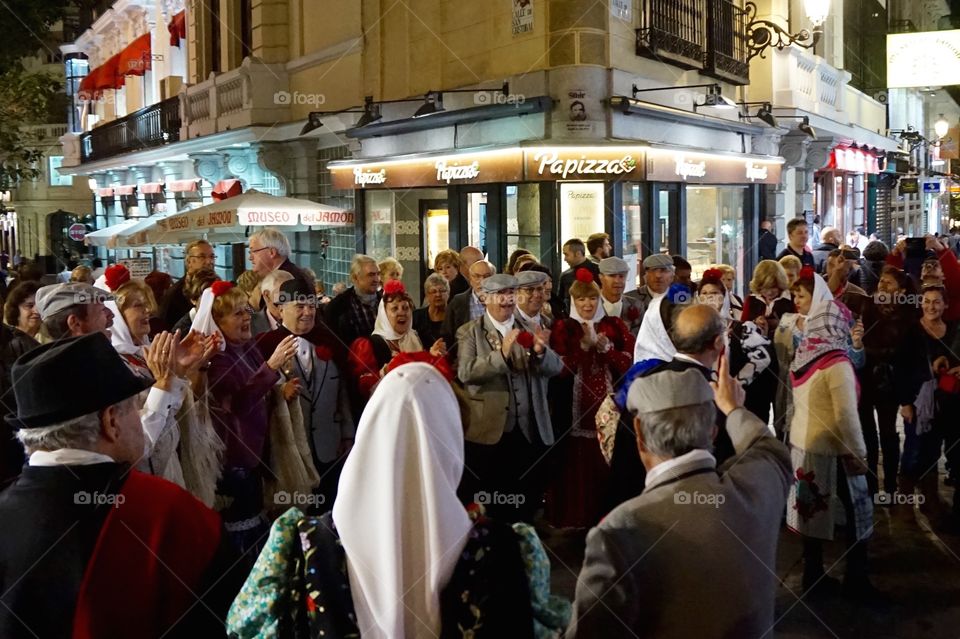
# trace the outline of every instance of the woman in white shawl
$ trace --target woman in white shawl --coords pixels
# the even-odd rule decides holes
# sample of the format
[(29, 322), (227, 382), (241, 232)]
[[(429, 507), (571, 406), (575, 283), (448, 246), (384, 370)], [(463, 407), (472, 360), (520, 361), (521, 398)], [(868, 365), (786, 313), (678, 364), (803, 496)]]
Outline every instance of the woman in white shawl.
[[(349, 366), (361, 397), (367, 398), (386, 371), (387, 364), (399, 353), (416, 352), (425, 350), (415, 329), (412, 328), (413, 302), (405, 290), (402, 283), (396, 280), (385, 283), (373, 333), (369, 338), (359, 337), (349, 347)], [(442, 357), (447, 352), (443, 339), (438, 339), (430, 348), (430, 354), (435, 357)]]
[(179, 333), (160, 333), (152, 344), (149, 338), (150, 318), (157, 308), (151, 289), (140, 280), (132, 280), (120, 285), (114, 292), (115, 299), (104, 303), (116, 317), (111, 330), (111, 340), (114, 347), (133, 372), (144, 377), (153, 377), (157, 382), (141, 396), (141, 420), (145, 436), (145, 454), (140, 466), (141, 470), (164, 478), (190, 490), (203, 500), (212, 503), (212, 492), (207, 499), (185, 480), (184, 471), (177, 453), (181, 438), (177, 415), (185, 400), (192, 405), (192, 397), (188, 377), (212, 356), (217, 340), (204, 340), (196, 333), (181, 341)]

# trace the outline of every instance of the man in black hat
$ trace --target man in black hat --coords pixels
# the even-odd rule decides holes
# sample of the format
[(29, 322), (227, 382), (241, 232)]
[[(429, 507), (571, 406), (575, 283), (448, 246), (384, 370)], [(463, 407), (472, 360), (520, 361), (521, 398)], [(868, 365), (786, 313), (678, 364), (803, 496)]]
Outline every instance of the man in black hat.
[(223, 620), (244, 576), (230, 571), (234, 557), (218, 516), (176, 485), (132, 469), (144, 452), (144, 438), (135, 396), (153, 382), (131, 373), (101, 331), (80, 337), (62, 339), (35, 349), (17, 360), (12, 371), (18, 411), (8, 418), (30, 457), (19, 480), (0, 495), (0, 638), (15, 639), (23, 637), (190, 636), (225, 636)]
[(315, 512), (325, 512), (332, 508), (343, 462), (353, 443), (355, 430), (349, 387), (343, 373), (346, 369), (345, 354), (339, 340), (317, 317), (317, 298), (314, 290), (307, 289), (300, 281), (293, 279), (282, 284), (275, 300), (281, 316), (281, 325), (276, 330), (256, 336), (257, 345), (266, 358), (270, 357), (283, 339), (292, 334), (298, 337), (297, 353), (281, 370), (284, 382), (297, 379), (297, 392), (303, 417), (303, 423), (315, 467), (320, 477), (319, 493), (324, 496)]

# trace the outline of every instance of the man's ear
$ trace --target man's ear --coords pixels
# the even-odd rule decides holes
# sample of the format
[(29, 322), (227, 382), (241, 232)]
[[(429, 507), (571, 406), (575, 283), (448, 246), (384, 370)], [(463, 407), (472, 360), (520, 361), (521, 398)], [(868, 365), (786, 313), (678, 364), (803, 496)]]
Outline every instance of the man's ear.
[(106, 442), (115, 443), (120, 440), (120, 430), (118, 422), (118, 417), (119, 405), (115, 404), (106, 408), (100, 412), (100, 428), (101, 436)]
[(70, 333), (76, 335), (82, 335), (82, 321), (77, 315), (71, 314), (67, 318), (67, 326)]

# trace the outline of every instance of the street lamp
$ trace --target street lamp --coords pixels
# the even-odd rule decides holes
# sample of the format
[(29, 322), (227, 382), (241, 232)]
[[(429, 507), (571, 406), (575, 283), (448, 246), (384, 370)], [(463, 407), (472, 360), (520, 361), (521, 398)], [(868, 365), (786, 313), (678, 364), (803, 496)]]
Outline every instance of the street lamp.
[(943, 114), (939, 114), (939, 119), (935, 122), (934, 127), (935, 132), (939, 140), (946, 137), (949, 131), (949, 122), (945, 118)]
[(788, 46), (794, 44), (803, 48), (810, 49), (816, 45), (823, 33), (822, 26), (829, 14), (830, 0), (804, 0), (804, 9), (807, 17), (813, 26), (812, 32), (804, 29), (792, 35), (778, 24), (765, 19), (757, 19), (757, 5), (751, 1), (746, 2), (744, 7), (748, 21), (747, 28), (747, 44), (749, 51), (747, 58), (748, 62), (756, 56), (765, 57), (765, 50), (772, 46), (781, 51)]

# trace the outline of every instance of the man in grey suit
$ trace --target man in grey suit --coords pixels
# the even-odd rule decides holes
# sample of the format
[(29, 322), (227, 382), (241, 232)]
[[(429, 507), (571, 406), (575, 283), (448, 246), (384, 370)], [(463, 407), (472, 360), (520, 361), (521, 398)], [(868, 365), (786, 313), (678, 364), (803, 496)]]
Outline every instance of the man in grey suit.
[(462, 326), (458, 332), (459, 354), (458, 377), (465, 386), (469, 408), (465, 438), (465, 470), (460, 492), (462, 499), (484, 504), (499, 518), (506, 521), (530, 521), (541, 501), (544, 487), (542, 457), (555, 441), (547, 403), (547, 381), (563, 369), (558, 354), (549, 348), (549, 330), (542, 328), (534, 332), (520, 331), (515, 318), (517, 278), (507, 275), (495, 275), (482, 282), (486, 310), (482, 316)]
[(343, 461), (353, 444), (355, 429), (346, 379), (335, 361), (338, 338), (317, 319), (317, 302), (315, 290), (307, 289), (302, 281), (291, 278), (280, 286), (276, 304), (280, 311), (282, 323), (276, 330), (257, 336), (257, 344), (261, 351), (272, 353), (284, 338), (291, 334), (299, 336), (297, 354), (281, 369), (285, 379), (297, 379), (299, 401), (303, 417), (303, 422), (314, 464), (321, 480), (318, 490), (325, 497), (317, 513), (332, 509)]
[(633, 291), (628, 292), (624, 296), (639, 302), (641, 311), (639, 320), (640, 324), (647, 308), (654, 299), (663, 295), (668, 291), (674, 280), (675, 271), (673, 260), (669, 255), (655, 254), (649, 256), (643, 260), (644, 276), (644, 285)]
[(636, 337), (642, 323), (645, 306), (638, 298), (624, 295), (624, 290), (629, 269), (627, 262), (618, 257), (608, 257), (599, 262), (601, 290), (601, 299), (606, 315), (622, 319), (632, 334)]
[[(584, 564), (578, 580), (572, 621), (566, 639), (599, 637), (724, 638), (750, 639), (768, 635), (773, 627), (776, 584), (775, 560), (780, 524), (792, 476), (789, 453), (760, 420), (743, 408), (744, 391), (730, 375), (725, 355), (721, 360), (718, 382), (708, 384), (699, 370), (666, 371), (639, 378), (631, 385), (626, 404), (633, 415), (638, 449), (647, 472), (644, 493), (618, 506), (588, 534)], [(715, 403), (727, 416), (727, 428), (738, 454), (718, 468), (709, 448), (714, 424)]]
[(519, 327), (523, 330), (533, 333), (542, 328), (551, 329), (552, 321), (541, 314), (546, 298), (545, 284), (548, 278), (547, 274), (537, 271), (522, 271), (516, 275), (517, 282), (516, 305), (516, 320)]
[(455, 363), (457, 355), (456, 340), (459, 328), (472, 320), (482, 316), (484, 309), (481, 297), (481, 286), (484, 280), (496, 274), (496, 269), (490, 261), (480, 260), (473, 263), (469, 268), (470, 289), (453, 297), (448, 304), (445, 317), (441, 329), (441, 336), (447, 344), (451, 345), (450, 353), (451, 361)]

